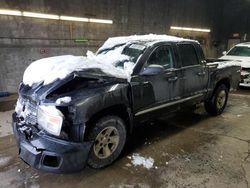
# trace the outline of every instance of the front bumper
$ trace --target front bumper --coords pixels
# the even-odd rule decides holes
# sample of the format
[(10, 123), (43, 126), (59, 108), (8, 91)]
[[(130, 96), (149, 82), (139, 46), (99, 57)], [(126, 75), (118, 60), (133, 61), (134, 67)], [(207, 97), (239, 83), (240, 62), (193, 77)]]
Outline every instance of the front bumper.
[(248, 75), (241, 75), (241, 77), (240, 86), (245, 87), (250, 87), (250, 76)]
[(19, 149), (19, 155), (22, 160), (31, 166), (37, 169), (49, 172), (58, 173), (66, 173), (78, 171), (82, 170), (86, 165), (87, 160), (88, 156), (92, 143), (88, 142), (77, 143), (63, 140), (52, 137), (46, 134), (42, 131), (37, 131), (34, 127), (26, 125), (18, 125), (18, 120), (15, 112), (12, 117), (12, 123), (13, 129), (17, 142)]

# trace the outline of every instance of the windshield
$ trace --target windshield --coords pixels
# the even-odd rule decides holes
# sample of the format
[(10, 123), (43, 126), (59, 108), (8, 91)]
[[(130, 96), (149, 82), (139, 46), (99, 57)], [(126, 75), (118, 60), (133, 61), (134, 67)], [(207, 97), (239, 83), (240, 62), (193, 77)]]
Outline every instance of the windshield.
[(122, 50), (122, 54), (126, 55), (130, 57), (130, 61), (134, 62), (135, 64), (142, 53), (143, 53), (146, 47), (144, 45), (138, 44), (132, 44), (130, 45), (125, 47), (123, 51)]
[(227, 55), (236, 56), (245, 56), (250, 57), (250, 47), (238, 46), (234, 47), (233, 49), (231, 49)]
[(132, 74), (133, 70), (133, 69), (139, 58), (143, 53), (146, 48), (146, 46), (142, 44), (134, 43), (130, 44), (121, 44), (114, 46), (111, 48), (105, 49), (101, 51), (98, 52), (97, 57), (97, 58), (102, 59), (102, 62), (110, 63), (111, 64), (117, 68), (120, 69), (124, 70), (126, 73), (127, 74)]
[(110, 46), (110, 48), (106, 48), (98, 51), (97, 54), (93, 54), (92, 52), (88, 51), (87, 53), (87, 57), (88, 59), (92, 59), (99, 63), (101, 67), (107, 65), (113, 69), (109, 71), (117, 71), (123, 74), (127, 77), (128, 77), (129, 79), (133, 72), (135, 66), (137, 62), (145, 50), (146, 46), (142, 44), (136, 43), (122, 43), (124, 44), (113, 45), (115, 46)]
[[(102, 55), (113, 55), (113, 60), (117, 62), (114, 62), (119, 64), (119, 62), (129, 61), (135, 63), (136, 63), (138, 59), (144, 51), (146, 47), (145, 45), (139, 44), (131, 44), (129, 45), (123, 44), (119, 45), (117, 45), (111, 48), (107, 49), (105, 49), (101, 51), (97, 54), (97, 56)], [(114, 52), (116, 52), (116, 56), (114, 56)], [(123, 58), (126, 57), (128, 58)]]

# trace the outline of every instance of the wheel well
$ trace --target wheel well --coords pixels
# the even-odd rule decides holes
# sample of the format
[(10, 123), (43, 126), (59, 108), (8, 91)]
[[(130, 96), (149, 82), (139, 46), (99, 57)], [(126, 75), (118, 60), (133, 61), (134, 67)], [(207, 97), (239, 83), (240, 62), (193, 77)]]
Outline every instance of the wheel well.
[(214, 88), (214, 90), (210, 93), (209, 98), (206, 99), (209, 100), (212, 96), (213, 98), (213, 96), (216, 91), (218, 87), (224, 84), (228, 89), (229, 91), (231, 86), (230, 85), (230, 79), (229, 78), (225, 78), (223, 79), (222, 79), (218, 82), (217, 83)]
[(128, 111), (126, 106), (122, 104), (118, 104), (120, 105), (115, 105), (101, 110), (93, 115), (92, 116), (86, 123), (86, 128), (85, 133), (87, 133), (94, 123), (97, 120), (107, 115), (112, 115), (119, 116), (125, 122), (128, 134), (130, 131), (131, 133), (132, 124), (131, 126), (130, 115)]
[(221, 80), (216, 84), (214, 91), (221, 85), (224, 84), (228, 89), (229, 91), (231, 86), (230, 83), (230, 79), (229, 78), (225, 78)]

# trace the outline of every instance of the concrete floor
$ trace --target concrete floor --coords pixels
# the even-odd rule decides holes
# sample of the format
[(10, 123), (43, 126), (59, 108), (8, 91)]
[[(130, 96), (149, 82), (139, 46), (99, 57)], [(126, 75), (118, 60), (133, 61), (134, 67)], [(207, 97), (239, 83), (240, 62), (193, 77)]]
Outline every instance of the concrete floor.
[[(194, 113), (179, 113), (173, 117), (166, 119), (158, 120), (153, 123), (141, 126), (137, 128), (125, 152), (121, 158), (110, 167), (100, 170), (95, 170), (87, 168), (81, 172), (73, 174), (64, 175), (52, 174), (38, 171), (28, 166), (17, 157), (17, 148), (13, 136), (9, 130), (11, 110), (0, 114), (0, 129), (2, 133), (0, 137), (0, 187), (31, 187), (35, 188), (42, 187), (58, 187), (62, 188), (71, 187), (77, 188), (78, 187), (108, 187), (113, 188), (118, 187), (122, 188), (159, 187), (217, 187), (221, 188), (225, 187), (240, 188), (249, 187), (250, 177), (250, 90), (244, 90), (231, 95), (229, 101), (228, 106), (222, 116), (214, 117), (210, 117), (205, 113), (202, 107)], [(141, 166), (134, 166), (131, 162), (131, 157), (135, 152), (145, 157), (150, 157), (154, 159), (154, 165), (152, 169), (147, 169)]]

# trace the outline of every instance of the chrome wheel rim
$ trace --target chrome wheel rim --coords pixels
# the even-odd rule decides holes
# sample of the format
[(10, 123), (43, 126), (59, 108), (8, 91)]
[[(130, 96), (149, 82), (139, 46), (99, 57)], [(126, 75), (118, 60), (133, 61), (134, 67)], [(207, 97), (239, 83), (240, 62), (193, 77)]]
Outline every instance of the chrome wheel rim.
[(113, 153), (116, 149), (119, 143), (119, 137), (118, 130), (114, 127), (106, 127), (98, 134), (95, 140), (93, 148), (94, 148), (94, 152), (95, 154), (98, 158), (103, 159), (107, 158), (113, 154)]
[(220, 92), (218, 95), (216, 103), (218, 109), (222, 109), (224, 107), (226, 100), (226, 92), (223, 90), (221, 91)]

